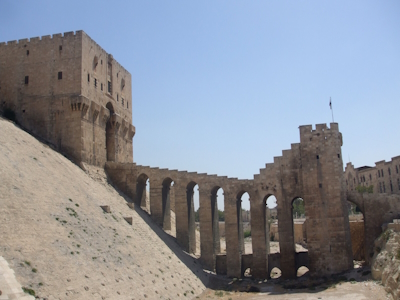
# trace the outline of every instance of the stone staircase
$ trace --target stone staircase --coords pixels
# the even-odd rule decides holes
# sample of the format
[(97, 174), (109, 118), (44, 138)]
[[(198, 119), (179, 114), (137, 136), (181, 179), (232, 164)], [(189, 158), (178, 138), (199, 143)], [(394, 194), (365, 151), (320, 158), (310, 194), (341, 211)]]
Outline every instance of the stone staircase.
[(0, 300), (16, 299), (23, 300), (34, 300), (34, 297), (24, 293), (21, 286), (16, 279), (13, 270), (9, 268), (9, 266), (7, 262), (4, 258), (0, 256)]

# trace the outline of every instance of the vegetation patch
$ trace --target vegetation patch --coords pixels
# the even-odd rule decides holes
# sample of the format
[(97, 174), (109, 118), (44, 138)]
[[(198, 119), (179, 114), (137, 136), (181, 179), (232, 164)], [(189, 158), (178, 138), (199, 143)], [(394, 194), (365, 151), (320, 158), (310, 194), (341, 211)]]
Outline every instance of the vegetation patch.
[(244, 238), (250, 237), (251, 235), (251, 230), (248, 230), (244, 231)]
[(24, 287), (22, 287), (22, 290), (26, 293), (30, 295), (35, 296), (35, 291), (32, 289)]
[(69, 215), (74, 217), (77, 218), (78, 216), (77, 212), (73, 209), (68, 207), (65, 209), (71, 213)]

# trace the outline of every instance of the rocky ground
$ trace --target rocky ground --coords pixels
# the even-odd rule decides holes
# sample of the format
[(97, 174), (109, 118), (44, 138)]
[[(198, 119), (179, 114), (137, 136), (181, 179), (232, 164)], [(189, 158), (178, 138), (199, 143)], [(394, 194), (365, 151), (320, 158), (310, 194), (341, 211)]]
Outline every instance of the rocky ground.
[(392, 295), (394, 299), (400, 299), (400, 233), (389, 229), (384, 232), (381, 235), (375, 242), (374, 256), (373, 256), (371, 269), (373, 278), (381, 281), (384, 286), (386, 291)]
[(326, 279), (310, 279), (306, 275), (297, 280), (285, 280), (276, 279), (260, 282), (249, 279), (239, 280), (228, 280), (216, 282), (214, 286), (208, 289), (195, 299), (218, 299), (225, 300), (244, 299), (248, 300), (253, 299), (261, 299), (282, 300), (287, 299), (294, 300), (329, 299), (357, 300), (372, 299), (393, 299), (391, 295), (386, 292), (379, 281), (374, 281), (371, 277), (369, 267), (359, 267), (357, 269)]

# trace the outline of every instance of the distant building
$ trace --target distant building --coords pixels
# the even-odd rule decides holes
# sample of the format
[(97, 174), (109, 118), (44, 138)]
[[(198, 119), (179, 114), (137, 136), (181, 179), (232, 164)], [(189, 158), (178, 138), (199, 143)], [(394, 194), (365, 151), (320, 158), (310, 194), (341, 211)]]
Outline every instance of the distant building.
[(400, 195), (400, 156), (395, 156), (391, 161), (387, 162), (383, 160), (375, 163), (375, 167), (365, 166), (356, 168), (349, 162), (346, 166), (344, 174), (344, 178), (347, 191), (355, 191), (358, 186), (365, 187), (373, 186), (373, 193), (379, 193), (396, 194)]

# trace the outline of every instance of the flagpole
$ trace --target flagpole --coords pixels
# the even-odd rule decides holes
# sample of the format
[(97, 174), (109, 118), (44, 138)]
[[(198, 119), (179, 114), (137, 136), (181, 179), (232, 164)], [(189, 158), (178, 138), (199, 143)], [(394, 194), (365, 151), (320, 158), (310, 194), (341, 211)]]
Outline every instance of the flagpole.
[(330, 96), (330, 103), (329, 103), (332, 114), (332, 121), (334, 124), (334, 118), (332, 105), (331, 98)]

